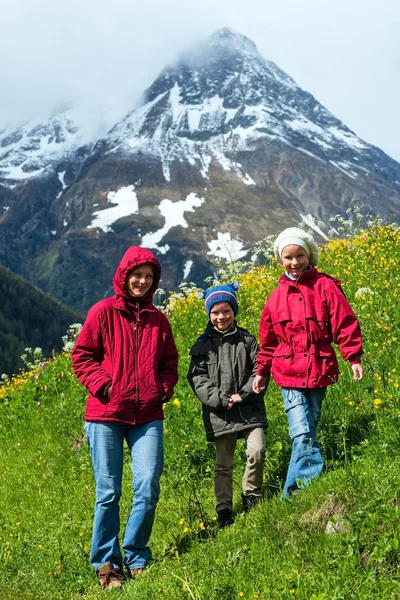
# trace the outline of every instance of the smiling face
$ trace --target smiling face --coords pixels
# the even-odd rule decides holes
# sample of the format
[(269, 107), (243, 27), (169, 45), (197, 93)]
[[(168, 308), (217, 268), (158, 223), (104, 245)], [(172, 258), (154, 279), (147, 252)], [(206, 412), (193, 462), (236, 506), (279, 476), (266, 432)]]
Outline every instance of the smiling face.
[(127, 279), (127, 289), (131, 296), (137, 298), (142, 297), (149, 291), (153, 284), (154, 277), (153, 268), (150, 264), (144, 264), (138, 266), (129, 273)]
[(228, 302), (220, 302), (214, 304), (211, 309), (210, 314), (210, 319), (211, 323), (216, 329), (220, 331), (224, 331), (228, 329), (232, 324), (234, 320), (234, 314), (233, 310), (231, 306)]
[(309, 265), (309, 258), (305, 250), (300, 246), (293, 244), (284, 247), (281, 253), (281, 257), (282, 263), (286, 270), (289, 274), (296, 278), (303, 272), (306, 270)]

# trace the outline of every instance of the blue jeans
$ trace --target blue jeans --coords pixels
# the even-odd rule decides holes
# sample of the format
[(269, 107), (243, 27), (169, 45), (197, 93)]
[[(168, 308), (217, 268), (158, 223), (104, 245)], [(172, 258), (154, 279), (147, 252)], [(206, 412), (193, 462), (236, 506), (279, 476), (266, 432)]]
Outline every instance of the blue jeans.
[(131, 455), (131, 468), (133, 475), (133, 500), (123, 539), (124, 564), (130, 569), (143, 567), (151, 560), (151, 551), (147, 545), (152, 529), (160, 488), (159, 481), (162, 473), (164, 457), (163, 438), (163, 420), (157, 420), (138, 426), (134, 426), (118, 422), (85, 422), (85, 430), (92, 459), (96, 488), (96, 493), (91, 554), (91, 563), (96, 570), (105, 562), (110, 561), (115, 568), (122, 569), (122, 558), (118, 538), (120, 527), (119, 504), (122, 489), (123, 455), (124, 438), (126, 439)]
[(321, 474), (323, 467), (323, 460), (318, 442), (316, 438), (316, 429), (321, 413), (322, 402), (326, 392), (326, 387), (308, 389), (282, 388), (282, 394), (284, 402), (284, 409), (288, 419), (290, 436), (292, 440), (292, 451), (286, 479), (283, 490), (282, 497), (291, 497), (293, 492), (299, 488), (307, 486), (310, 480)]

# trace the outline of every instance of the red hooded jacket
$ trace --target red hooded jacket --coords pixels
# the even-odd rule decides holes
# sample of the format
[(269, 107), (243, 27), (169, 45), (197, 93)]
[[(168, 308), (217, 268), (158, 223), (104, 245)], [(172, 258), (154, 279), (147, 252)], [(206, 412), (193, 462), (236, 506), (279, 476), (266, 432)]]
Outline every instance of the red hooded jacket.
[(343, 358), (353, 364), (358, 363), (363, 352), (361, 332), (358, 321), (341, 288), (340, 281), (318, 272), (316, 267), (302, 273), (295, 282), (281, 275), (278, 287), (273, 290), (267, 301), (262, 313), (259, 332), (260, 340), (260, 350), (257, 360), (258, 366), (257, 375), (269, 376), (271, 370), (275, 383), (282, 387), (307, 388), (320, 388), (332, 384), (337, 380), (339, 373), (338, 363), (332, 342), (338, 345)]
[[(171, 398), (178, 376), (177, 372), (178, 356), (170, 325), (164, 314), (152, 304), (153, 294), (158, 285), (161, 273), (160, 264), (151, 251), (140, 247), (131, 247), (125, 253), (116, 271), (113, 281), (115, 295), (99, 302), (90, 309), (87, 318), (77, 339), (72, 355), (72, 363), (76, 376), (89, 392), (85, 415), (86, 421), (117, 421), (137, 425), (164, 418), (162, 404)], [(154, 272), (153, 286), (143, 297), (136, 299), (129, 294), (126, 287), (127, 277), (131, 270), (143, 264), (151, 264)], [(104, 393), (112, 385), (110, 400)]]

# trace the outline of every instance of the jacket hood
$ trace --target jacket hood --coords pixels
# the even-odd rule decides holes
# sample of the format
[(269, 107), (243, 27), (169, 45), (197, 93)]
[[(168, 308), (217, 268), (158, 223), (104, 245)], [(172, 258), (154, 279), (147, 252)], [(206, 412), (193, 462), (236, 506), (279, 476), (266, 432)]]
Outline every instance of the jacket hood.
[(152, 265), (154, 272), (153, 284), (149, 291), (142, 297), (137, 299), (141, 302), (147, 303), (152, 302), (153, 295), (158, 286), (161, 274), (161, 266), (158, 260), (152, 252), (148, 249), (136, 246), (131, 246), (124, 254), (118, 266), (115, 274), (113, 280), (114, 293), (118, 296), (131, 301), (135, 300), (129, 293), (126, 287), (126, 283), (127, 277), (131, 270), (138, 267), (139, 265), (148, 264)]

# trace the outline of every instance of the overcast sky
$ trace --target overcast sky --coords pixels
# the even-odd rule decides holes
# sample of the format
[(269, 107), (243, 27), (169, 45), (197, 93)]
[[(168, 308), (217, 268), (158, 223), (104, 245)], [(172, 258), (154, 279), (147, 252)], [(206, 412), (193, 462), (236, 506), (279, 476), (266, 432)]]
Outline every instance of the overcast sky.
[(3, 0), (1, 14), (0, 63), (0, 126), (40, 115), (47, 116), (50, 111), (66, 102), (83, 102), (96, 108), (101, 104), (105, 106), (107, 117), (118, 119), (134, 106), (141, 91), (150, 84), (167, 62), (171, 62), (182, 49), (209, 35), (218, 28), (228, 26), (251, 38), (265, 58), (274, 62), (358, 135), (400, 161), (399, 97), (400, 93), (400, 0), (270, 0), (67, 0)]

